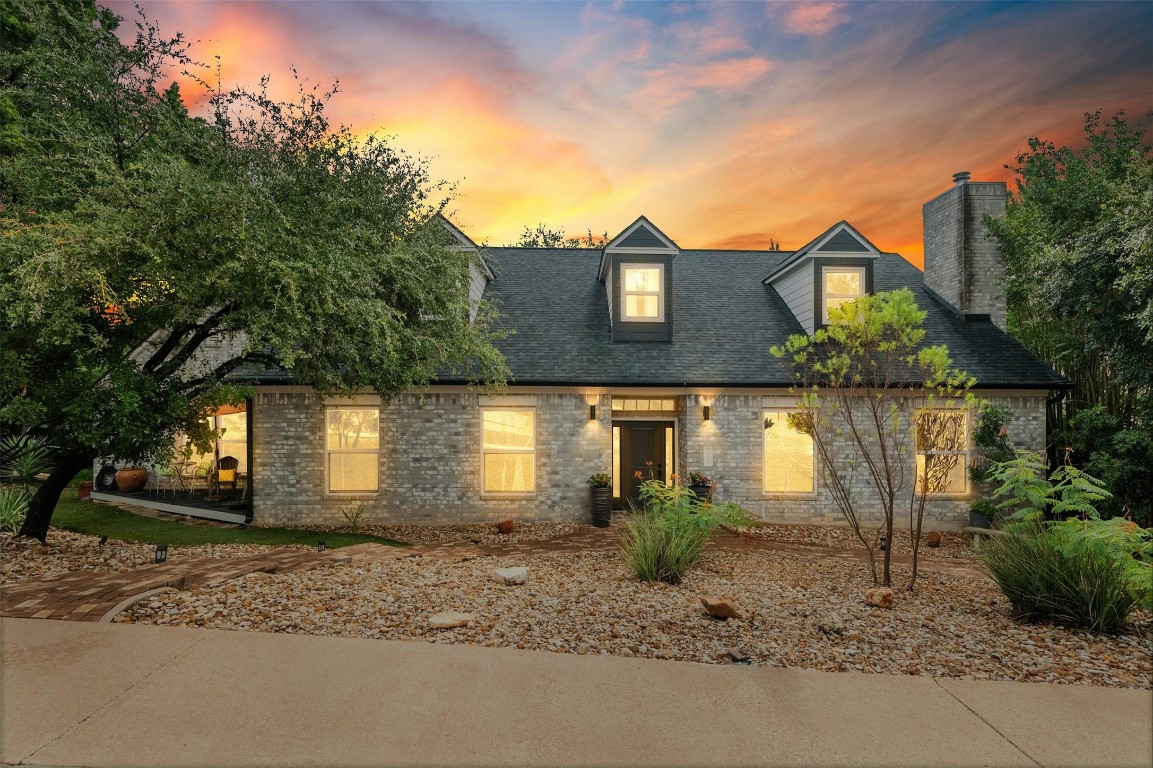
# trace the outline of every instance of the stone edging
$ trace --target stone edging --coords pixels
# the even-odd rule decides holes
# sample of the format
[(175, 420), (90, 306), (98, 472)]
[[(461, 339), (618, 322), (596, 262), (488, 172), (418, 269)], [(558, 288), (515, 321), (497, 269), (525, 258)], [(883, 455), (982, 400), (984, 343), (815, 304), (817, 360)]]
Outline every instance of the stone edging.
[(115, 617), (136, 603), (140, 601), (158, 594), (171, 591), (177, 591), (175, 587), (166, 586), (149, 590), (126, 598), (109, 610), (99, 619), (97, 623), (112, 623)]

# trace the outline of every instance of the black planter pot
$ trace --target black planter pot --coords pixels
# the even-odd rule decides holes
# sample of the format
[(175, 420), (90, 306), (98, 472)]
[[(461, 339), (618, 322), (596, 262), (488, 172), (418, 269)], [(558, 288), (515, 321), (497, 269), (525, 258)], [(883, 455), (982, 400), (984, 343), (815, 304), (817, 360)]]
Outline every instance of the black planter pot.
[(590, 499), (592, 515), (592, 524), (596, 527), (608, 527), (611, 523), (612, 489), (605, 487), (590, 487)]
[(688, 486), (689, 490), (695, 494), (700, 501), (705, 502), (710, 502), (713, 491), (712, 485), (696, 485), (692, 484)]

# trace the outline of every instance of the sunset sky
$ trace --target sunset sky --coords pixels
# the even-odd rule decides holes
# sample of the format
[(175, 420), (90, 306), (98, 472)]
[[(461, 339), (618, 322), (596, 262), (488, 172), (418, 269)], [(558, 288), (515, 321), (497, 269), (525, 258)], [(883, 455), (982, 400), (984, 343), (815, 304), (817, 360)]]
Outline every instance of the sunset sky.
[[(387, 133), (396, 147), (430, 159), (433, 176), (457, 183), (452, 219), (475, 240), (497, 246), (513, 242), (524, 227), (543, 223), (572, 232), (616, 233), (643, 213), (683, 247), (765, 248), (771, 237), (794, 249), (843, 218), (880, 246), (921, 265), (921, 203), (950, 187), (954, 171), (970, 170), (974, 180), (1010, 179), (1004, 168), (1035, 134), (1062, 143), (1077, 141), (1084, 111), (1124, 109), (1135, 118), (1153, 106), (1153, 2), (932, 3), (928, 2), (696, 3), (463, 2), (139, 2), (165, 33), (180, 31), (198, 43), (193, 54), (204, 62), (221, 55), (224, 80), (252, 85), (268, 73), (274, 94), (292, 96), (291, 65), (312, 82), (341, 84), (330, 113), (360, 134)], [(131, 4), (110, 2), (119, 15), (132, 16)]]

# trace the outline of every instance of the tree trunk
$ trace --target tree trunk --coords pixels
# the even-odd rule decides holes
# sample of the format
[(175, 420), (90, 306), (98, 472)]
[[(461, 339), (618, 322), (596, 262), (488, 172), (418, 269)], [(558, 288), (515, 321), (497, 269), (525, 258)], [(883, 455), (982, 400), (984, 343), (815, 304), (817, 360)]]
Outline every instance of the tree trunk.
[(80, 471), (90, 466), (92, 460), (89, 455), (76, 452), (62, 452), (57, 455), (54, 468), (45, 482), (41, 484), (30, 501), (27, 516), (17, 536), (31, 537), (45, 542), (51, 519), (62, 492)]

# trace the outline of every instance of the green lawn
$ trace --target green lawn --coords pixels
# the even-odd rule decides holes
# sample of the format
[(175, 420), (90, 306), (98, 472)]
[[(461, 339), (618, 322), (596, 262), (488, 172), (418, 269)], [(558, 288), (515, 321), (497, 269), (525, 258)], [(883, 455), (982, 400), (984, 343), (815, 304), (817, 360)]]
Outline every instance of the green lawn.
[(273, 545), (300, 544), (315, 546), (318, 540), (324, 540), (329, 549), (370, 542), (394, 546), (404, 546), (402, 542), (380, 537), (339, 532), (273, 528), (232, 528), (192, 525), (137, 515), (103, 503), (62, 498), (58, 504), (51, 523), (59, 528), (86, 534), (106, 536), (110, 539), (158, 544), (183, 545), (222, 544), (256, 544)]

